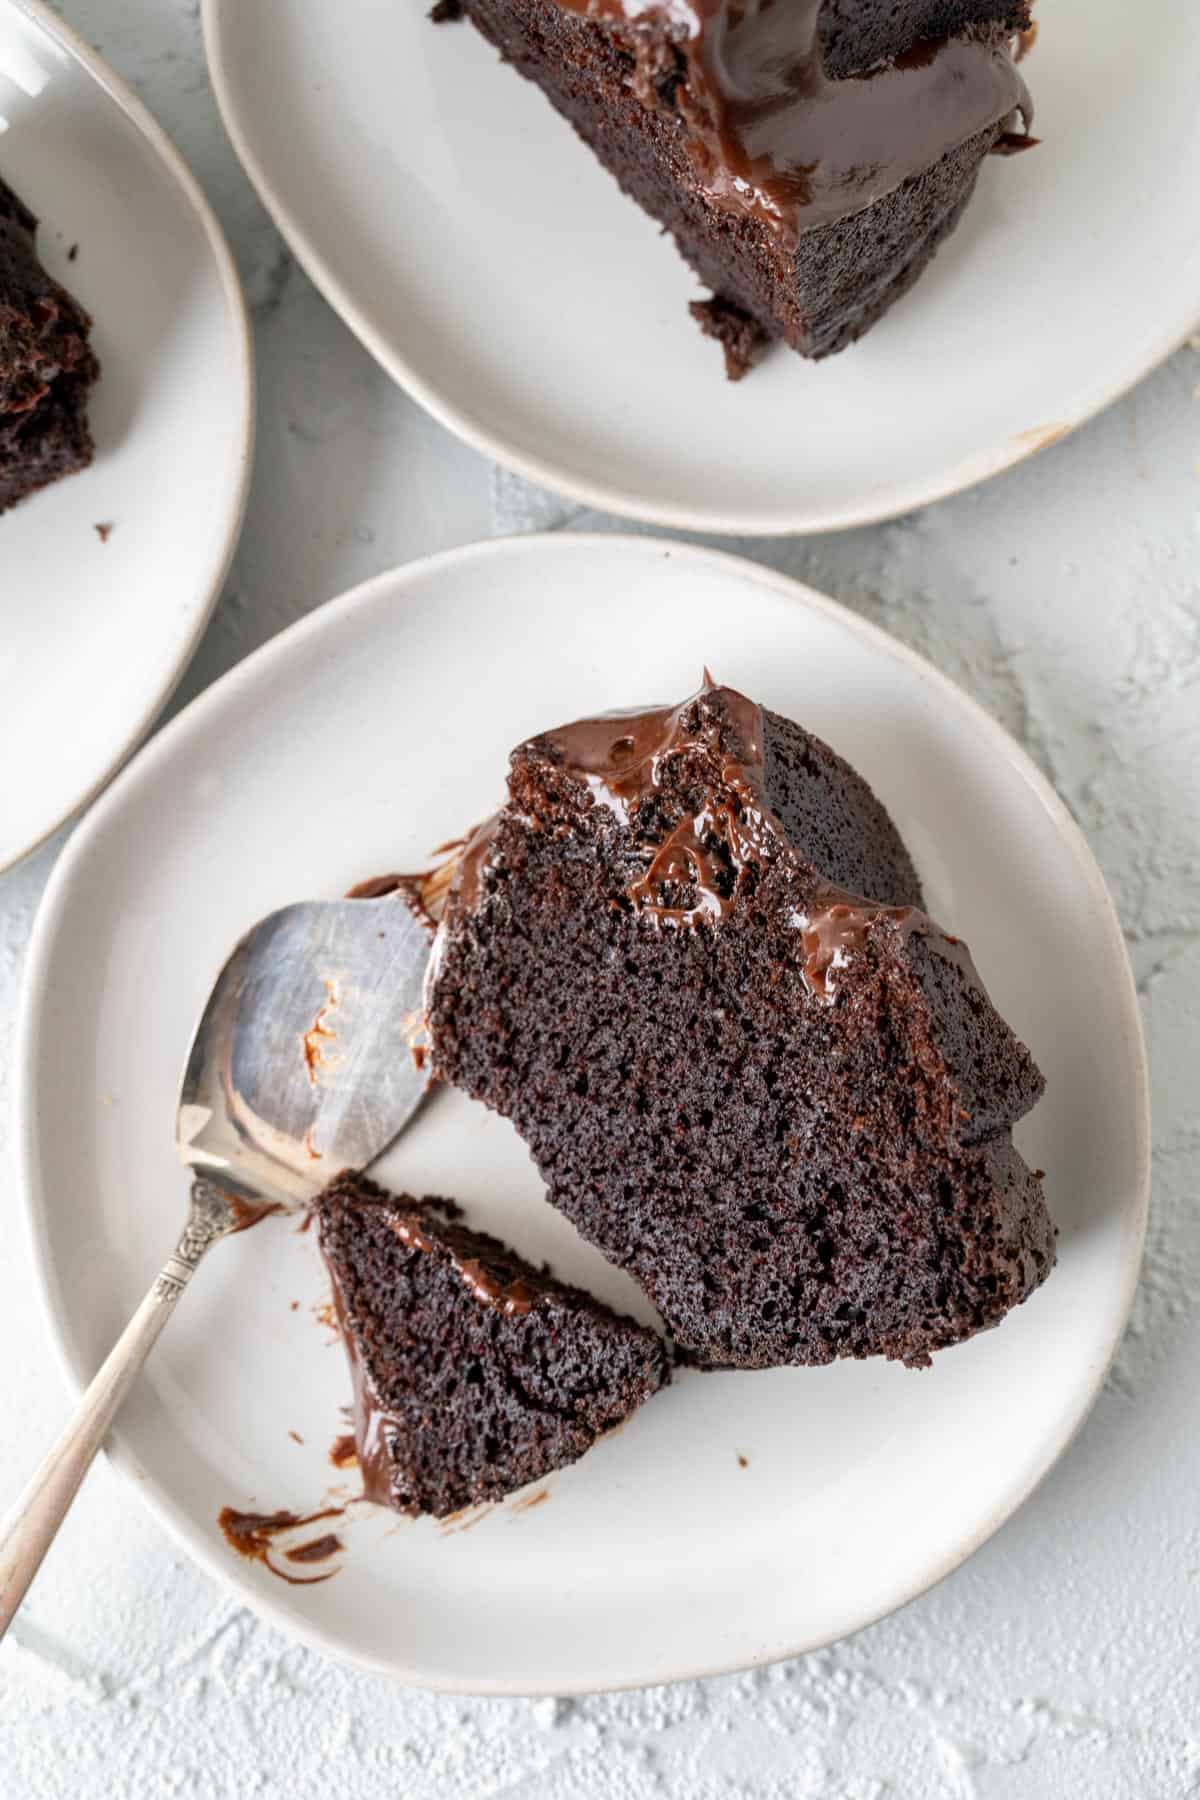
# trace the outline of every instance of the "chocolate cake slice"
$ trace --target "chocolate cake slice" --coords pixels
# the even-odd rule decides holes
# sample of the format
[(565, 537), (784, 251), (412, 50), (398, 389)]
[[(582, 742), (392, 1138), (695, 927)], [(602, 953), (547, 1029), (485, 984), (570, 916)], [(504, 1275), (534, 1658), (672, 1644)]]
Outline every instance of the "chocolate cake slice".
[[(462, 10), (520, 73), (534, 80), (629, 194), (668, 231), (715, 299), (693, 308), (705, 330), (723, 340), (730, 377), (741, 376), (769, 340), (780, 338), (808, 357), (826, 357), (859, 337), (910, 287), (962, 215), (988, 152), (1030, 144), (1031, 102), (1013, 57), (1013, 39), (1030, 24), (1029, 0), (463, 0)], [(586, 221), (581, 221), (578, 251), (586, 253)]]
[(0, 179), (0, 513), (39, 488), (89, 465), (95, 452), (86, 413), (89, 391), (99, 374), (99, 364), (87, 341), (92, 321), (80, 305), (44, 272), (34, 247), (38, 220)]
[(366, 1497), (404, 1512), (445, 1516), (473, 1503), (495, 1500), (578, 1459), (601, 1434), (621, 1423), (668, 1379), (665, 1347), (656, 1334), (526, 1263), (494, 1238), (466, 1228), (451, 1201), (392, 1196), (362, 1177), (344, 1173), (326, 1189), (317, 1205), (320, 1244), (332, 1281), (335, 1308), (353, 1377), (355, 1435)]
[(914, 1364), (998, 1321), (1048, 1275), (1055, 1244), (1039, 1181), (1012, 1147), (1011, 1127), (1040, 1097), (1042, 1076), (990, 1002), (965, 946), (924, 914), (918, 882), (894, 826), (863, 780), (813, 736), (728, 688), (709, 685), (682, 706), (584, 721), (537, 737), (512, 752), (508, 803), (465, 849), (434, 946), (426, 997), (435, 1072), (510, 1118), (530, 1148), (553, 1202), (654, 1300), (680, 1347), (709, 1364), (754, 1367), (880, 1354)]

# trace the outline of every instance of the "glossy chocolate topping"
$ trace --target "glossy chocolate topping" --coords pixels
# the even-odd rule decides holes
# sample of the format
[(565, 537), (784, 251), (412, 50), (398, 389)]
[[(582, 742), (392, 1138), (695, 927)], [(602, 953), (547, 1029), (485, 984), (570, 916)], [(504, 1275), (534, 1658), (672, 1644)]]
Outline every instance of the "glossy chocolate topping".
[(424, 1232), (412, 1215), (392, 1214), (388, 1217), (393, 1232), (406, 1247), (427, 1253), (439, 1250), (453, 1263), (464, 1285), (475, 1298), (508, 1316), (525, 1315), (532, 1309), (536, 1296), (528, 1284), (519, 1278), (506, 1286), (497, 1280), (480, 1260), (460, 1258), (443, 1242), (440, 1246)]
[(804, 980), (815, 996), (829, 1003), (836, 999), (838, 974), (864, 946), (874, 929), (890, 929), (905, 939), (915, 936), (925, 937), (935, 945), (938, 956), (961, 970), (971, 984), (983, 992), (983, 986), (964, 942), (945, 932), (918, 907), (882, 907), (831, 885), (818, 889), (810, 912), (797, 914), (793, 922), (801, 934)]
[[(432, 869), (415, 874), (390, 873), (366, 879), (348, 889), (344, 898), (359, 900), (374, 900), (394, 896), (399, 897), (431, 935), (435, 932), (447, 890), (457, 869), (457, 857), (448, 855), (448, 859)], [(449, 844), (434, 854), (442, 854), (458, 849), (458, 844)]]
[(458, 1266), (462, 1280), (474, 1297), (509, 1317), (527, 1315), (532, 1308), (537, 1295), (523, 1279), (518, 1278), (506, 1285), (499, 1282), (480, 1260), (462, 1260)]
[[(723, 922), (735, 908), (745, 871), (761, 868), (787, 845), (786, 832), (766, 801), (763, 784), (765, 727), (762, 709), (736, 690), (714, 683), (706, 670), (704, 687), (680, 705), (606, 714), (552, 730), (532, 743), (548, 747), (562, 767), (585, 783), (595, 803), (609, 807), (621, 825), (635, 829), (639, 808), (659, 790), (672, 759), (689, 754), (707, 755), (716, 765), (717, 779), (706, 782), (700, 810), (681, 819), (661, 840), (640, 840), (648, 865), (626, 890), (625, 900), (661, 928)], [(878, 929), (927, 939), (941, 959), (958, 967), (973, 986), (985, 991), (965, 945), (945, 932), (919, 908), (886, 906), (827, 882), (820, 882), (792, 921), (801, 935), (804, 979), (815, 998), (830, 1004), (836, 999), (839, 975)], [(482, 825), (467, 845), (456, 893), (458, 907), (469, 910), (478, 901), (498, 816)], [(691, 896), (686, 905), (677, 903), (681, 889)]]
[(706, 669), (702, 689), (679, 705), (642, 711), (614, 712), (545, 732), (543, 740), (556, 751), (566, 769), (584, 777), (595, 798), (610, 806), (627, 823), (634, 809), (659, 786), (666, 759), (704, 742), (712, 733), (712, 701), (718, 701), (722, 718), (736, 733), (738, 744), (730, 763), (749, 778), (763, 767), (762, 709), (735, 690), (715, 684)]
[[(635, 92), (648, 106), (664, 105), (667, 92), (688, 128), (687, 144), (701, 185), (716, 204), (753, 215), (793, 243), (803, 232), (862, 211), (975, 136), (1020, 112), (1030, 125), (1033, 105), (1015, 63), (1009, 36), (999, 27), (977, 28), (956, 37), (922, 42), (894, 61), (864, 74), (832, 79), (825, 74), (818, 29), (823, 0), (556, 0), (566, 10), (620, 26), (632, 41)], [(676, 79), (681, 61), (686, 80)]]
[[(700, 692), (678, 706), (614, 712), (552, 730), (533, 742), (549, 744), (566, 768), (584, 779), (597, 802), (609, 805), (623, 824), (658, 785), (666, 759), (701, 743), (707, 720), (698, 720), (697, 708), (712, 695), (720, 695), (725, 718), (739, 735), (738, 760), (730, 760), (723, 772), (729, 787), (741, 791), (745, 802), (721, 820), (748, 846), (755, 831), (754, 846), (760, 848), (763, 814), (759, 781), (762, 765), (762, 710), (735, 690), (715, 686), (707, 672)], [(475, 829), (462, 852), (453, 886), (458, 909), (469, 911), (477, 904), (501, 814), (497, 812)], [(681, 868), (680, 857), (693, 857), (695, 874), (703, 885), (707, 868), (698, 842), (681, 827), (678, 844), (660, 847), (667, 858), (655, 881), (667, 880), (666, 867)], [(723, 916), (725, 909), (714, 887), (695, 916), (704, 911)], [(436, 969), (437, 944), (430, 970)]]
[[(720, 785), (699, 812), (680, 821), (663, 841), (641, 846), (652, 854), (648, 868), (627, 890), (627, 898), (661, 924), (690, 924), (706, 917), (718, 922), (732, 910), (740, 870), (759, 861), (780, 829), (768, 813), (762, 797), (763, 721), (761, 709), (735, 690), (714, 684), (706, 671), (702, 690), (678, 706), (581, 721), (546, 734), (545, 741), (557, 754), (565, 768), (585, 779), (595, 801), (606, 805), (627, 825), (641, 804), (655, 794), (672, 759), (693, 752), (718, 751), (721, 760)], [(663, 898), (664, 889), (691, 888), (696, 897), (690, 906), (672, 905)]]
[(398, 1239), (408, 1248), (426, 1252), (434, 1250), (434, 1243), (409, 1215), (391, 1215), (390, 1220), (391, 1228)]

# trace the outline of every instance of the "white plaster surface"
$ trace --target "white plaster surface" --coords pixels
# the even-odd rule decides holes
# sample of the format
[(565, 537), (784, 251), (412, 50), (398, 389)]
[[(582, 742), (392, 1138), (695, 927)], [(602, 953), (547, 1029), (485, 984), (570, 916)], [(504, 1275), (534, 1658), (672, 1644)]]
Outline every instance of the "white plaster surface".
[[(98, 1465), (0, 1656), (0, 1800), (238, 1800), (260, 1794), (306, 1800), (520, 1797), (524, 1800), (1009, 1800), (1177, 1800), (1200, 1794), (1200, 1102), (1200, 352), (1186, 349), (1107, 416), (1020, 470), (910, 520), (837, 538), (734, 546), (822, 587), (919, 649), (982, 700), (1032, 751), (1083, 823), (1117, 898), (1134, 956), (1150, 1039), (1156, 1114), (1156, 1187), (1146, 1270), (1132, 1326), (1102, 1399), (1073, 1449), (1016, 1520), (941, 1588), (847, 1644), (759, 1674), (571, 1703), (437, 1699), (335, 1666), (264, 1627), (191, 1568), (107, 1465)], [(438, 429), (379, 372), (316, 295), (280, 245), (225, 141), (208, 87), (193, 0), (68, 0), (61, 10), (136, 86), (189, 158), (228, 229), (254, 309), (262, 420), (248, 525), (223, 602), (174, 703), (177, 707), (262, 641), (333, 594), (395, 562), (496, 530), (598, 522), (501, 475)], [(0, 1189), (10, 1223), (0, 1274), (0, 1508), (10, 1500), (67, 1411), (12, 1218), (10, 1026), (25, 942), (61, 839), (0, 881)]]

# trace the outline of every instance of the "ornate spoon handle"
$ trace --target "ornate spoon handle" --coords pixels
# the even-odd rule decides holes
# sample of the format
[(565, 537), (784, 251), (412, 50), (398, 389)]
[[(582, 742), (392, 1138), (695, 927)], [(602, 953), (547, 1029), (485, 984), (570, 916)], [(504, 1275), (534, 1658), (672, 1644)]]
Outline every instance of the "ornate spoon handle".
[(239, 1222), (221, 1191), (202, 1179), (193, 1183), (188, 1222), (176, 1247), (80, 1401), (76, 1414), (43, 1462), (0, 1529), (0, 1635), (2, 1639), (65, 1516), (126, 1395), (205, 1252), (219, 1238), (237, 1228)]

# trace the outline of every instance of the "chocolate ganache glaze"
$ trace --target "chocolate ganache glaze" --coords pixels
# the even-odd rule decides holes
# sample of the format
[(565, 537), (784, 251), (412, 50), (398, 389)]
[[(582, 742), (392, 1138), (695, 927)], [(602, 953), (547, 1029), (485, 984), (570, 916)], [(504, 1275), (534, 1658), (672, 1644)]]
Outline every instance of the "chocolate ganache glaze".
[[(751, 214), (793, 244), (804, 232), (864, 210), (974, 137), (1020, 113), (1027, 133), (1033, 117), (1030, 95), (1016, 67), (1010, 35), (1000, 27), (976, 27), (957, 36), (921, 42), (899, 58), (863, 74), (831, 79), (825, 71), (818, 29), (823, 0), (556, 0), (566, 10), (617, 25), (633, 39), (635, 93), (648, 105), (660, 104), (660, 86), (682, 59), (684, 82), (672, 85), (673, 101), (689, 128), (689, 147), (701, 185), (715, 204)], [(1032, 142), (1025, 134), (1009, 133), (1005, 149)]]
[[(595, 803), (607, 806), (626, 827), (658, 789), (668, 760), (716, 743), (714, 716), (728, 729), (722, 743), (736, 742), (736, 752), (723, 751), (717, 786), (707, 789), (698, 810), (685, 816), (660, 838), (640, 841), (647, 865), (627, 888), (623, 899), (657, 926), (677, 928), (724, 921), (737, 904), (744, 880), (788, 845), (787, 833), (763, 796), (764, 728), (762, 708), (737, 691), (714, 683), (706, 670), (702, 689), (678, 706), (602, 715), (552, 730), (535, 741), (552, 748), (563, 767), (584, 780)], [(917, 906), (886, 906), (823, 879), (791, 920), (800, 936), (804, 980), (815, 998), (830, 1004), (836, 997), (838, 974), (876, 929), (926, 938), (942, 960), (955, 964), (982, 993), (986, 991), (964, 943), (943, 930)], [(455, 908), (470, 910), (478, 901), (499, 814), (479, 828), (466, 847), (454, 892)]]

